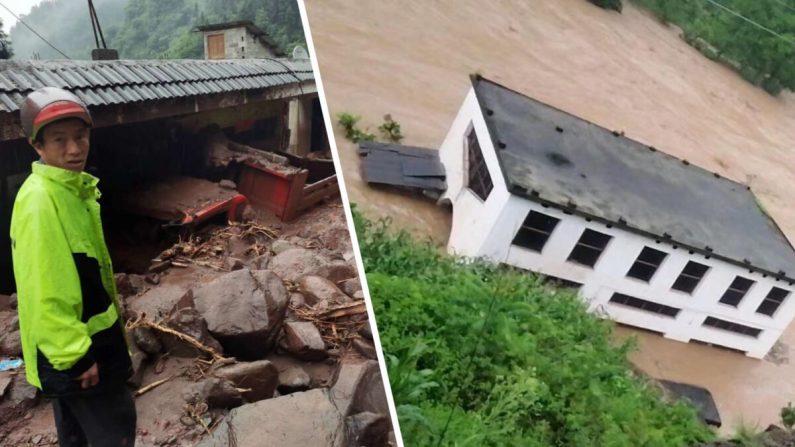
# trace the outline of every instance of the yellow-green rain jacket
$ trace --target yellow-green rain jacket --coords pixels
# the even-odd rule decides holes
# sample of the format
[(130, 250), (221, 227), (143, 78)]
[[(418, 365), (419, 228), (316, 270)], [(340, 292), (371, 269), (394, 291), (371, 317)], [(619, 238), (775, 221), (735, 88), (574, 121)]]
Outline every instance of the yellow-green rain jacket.
[[(14, 204), (11, 227), (12, 251), (17, 292), (20, 330), (27, 380), (50, 397), (93, 392), (123, 383), (131, 374), (131, 363), (122, 325), (110, 258), (105, 244), (100, 215), (98, 179), (87, 173), (78, 173), (35, 162), (30, 175), (20, 189)], [(77, 377), (96, 362), (100, 373), (99, 386), (82, 391)]]

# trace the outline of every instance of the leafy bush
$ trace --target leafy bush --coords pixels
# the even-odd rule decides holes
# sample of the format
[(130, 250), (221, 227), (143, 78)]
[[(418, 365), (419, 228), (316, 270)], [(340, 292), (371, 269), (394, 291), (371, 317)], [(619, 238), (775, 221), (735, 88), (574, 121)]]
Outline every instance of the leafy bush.
[(442, 446), (664, 446), (679, 447), (714, 438), (712, 432), (698, 421), (694, 410), (689, 405), (664, 403), (658, 388), (633, 373), (626, 356), (633, 344), (614, 345), (610, 338), (612, 324), (588, 314), (582, 301), (570, 292), (544, 287), (540, 279), (520, 271), (481, 262), (470, 262), (441, 254), (433, 245), (418, 242), (403, 232), (392, 233), (385, 222), (371, 223), (354, 210), (354, 217), (401, 426), (406, 445), (435, 445), (443, 435)]
[(391, 115), (388, 114), (384, 116), (384, 123), (378, 128), (386, 140), (395, 143), (400, 143), (404, 137), (401, 130), (401, 125), (396, 121), (392, 119)]
[(348, 113), (342, 113), (338, 115), (338, 123), (342, 126), (345, 131), (345, 137), (355, 143), (362, 141), (371, 141), (375, 139), (375, 135), (362, 130), (358, 126), (361, 116)]
[(786, 407), (783, 407), (780, 411), (780, 416), (783, 424), (787, 429), (792, 430), (793, 426), (795, 426), (795, 407), (792, 406), (792, 402), (789, 402)]

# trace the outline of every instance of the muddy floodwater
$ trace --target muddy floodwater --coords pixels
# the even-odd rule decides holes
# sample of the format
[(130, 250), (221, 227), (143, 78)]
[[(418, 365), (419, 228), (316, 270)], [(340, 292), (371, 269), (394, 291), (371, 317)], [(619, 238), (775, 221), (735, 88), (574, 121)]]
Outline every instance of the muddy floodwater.
[[(536, 0), (485, 4), (479, 1), (421, 2), (334, 0), (307, 0), (307, 9), (331, 116), (347, 111), (364, 116), (362, 122), (373, 133), (386, 113), (402, 124), (406, 144), (433, 147), (440, 145), (470, 85), (468, 75), (474, 72), (611, 129), (623, 130), (626, 135), (727, 177), (749, 184), (791, 241), (795, 236), (795, 207), (789, 205), (795, 186), (795, 97), (788, 92), (776, 98), (747, 83), (730, 70), (705, 58), (678, 38), (678, 32), (625, 1), (623, 15), (598, 9), (584, 0)], [(795, 328), (789, 327), (771, 359), (762, 361), (710, 347), (676, 342), (634, 330), (618, 328), (617, 337), (637, 335), (641, 349), (631, 357), (638, 367), (653, 376), (705, 386), (713, 393), (724, 422), (723, 432), (729, 432), (741, 421), (762, 426), (777, 421), (779, 409), (795, 397), (795, 366), (789, 360), (795, 339)], [(335, 128), (348, 195), (371, 217), (389, 216), (400, 226), (445, 244), (450, 226), (450, 212), (425, 199), (367, 187), (361, 180), (355, 146), (343, 138), (339, 128)]]

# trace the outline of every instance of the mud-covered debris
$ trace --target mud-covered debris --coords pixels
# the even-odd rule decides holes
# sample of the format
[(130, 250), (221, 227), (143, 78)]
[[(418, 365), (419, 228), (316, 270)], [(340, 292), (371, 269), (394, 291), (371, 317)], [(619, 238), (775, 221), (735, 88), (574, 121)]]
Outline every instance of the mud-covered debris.
[(390, 423), (387, 415), (370, 412), (362, 412), (347, 417), (345, 420), (346, 430), (346, 447), (382, 447), (387, 445)]
[(306, 305), (306, 300), (303, 294), (297, 292), (293, 292), (290, 296), (290, 307), (293, 308), (297, 308), (302, 307)]
[[(225, 352), (220, 342), (211, 335), (208, 324), (203, 315), (197, 308), (197, 303), (192, 290), (188, 290), (176, 304), (167, 317), (165, 324), (170, 328), (190, 337), (219, 354)], [(165, 348), (171, 355), (178, 357), (196, 357), (206, 354), (203, 350), (192, 344), (175, 334), (159, 333), (159, 337)]]
[(306, 392), (299, 392), (242, 406), (231, 410), (227, 417), (219, 423), (210, 436), (199, 443), (196, 447), (226, 447), (232, 445), (243, 447), (261, 446), (267, 440), (278, 440), (278, 445), (289, 446), (311, 446), (340, 447), (344, 446), (345, 432), (343, 417), (329, 399), (328, 391), (324, 389), (314, 389)]
[(236, 357), (249, 360), (263, 358), (275, 344), (285, 317), (289, 297), (281, 279), (269, 271), (243, 269), (220, 276), (211, 282), (194, 288), (194, 297), (196, 308), (207, 322), (209, 330), (223, 345), (225, 351)]
[(151, 355), (159, 354), (164, 349), (159, 339), (152, 329), (144, 327), (138, 327), (132, 329), (130, 332), (136, 345), (144, 352)]
[(361, 289), (360, 291), (355, 292), (352, 297), (355, 300), (364, 300), (365, 296), (364, 297), (364, 293)]
[(286, 281), (296, 281), (300, 278), (307, 275), (316, 275), (325, 277), (328, 273), (328, 267), (332, 260), (327, 256), (320, 252), (303, 248), (290, 248), (278, 254), (272, 258), (268, 266), (269, 269)]
[(310, 322), (302, 322), (295, 321), (285, 323), (284, 328), (284, 338), (283, 347), (290, 353), (300, 359), (311, 361), (319, 361), (324, 359), (328, 356), (325, 344), (317, 327)]
[(12, 382), (14, 376), (8, 372), (0, 372), (0, 399), (2, 399)]
[(359, 335), (369, 340), (373, 341), (373, 335), (372, 330), (369, 324), (365, 324), (359, 331)]
[[(128, 383), (139, 389), (143, 382), (143, 377), (144, 375), (146, 362), (149, 357), (148, 354), (140, 349), (137, 344), (128, 340), (128, 347), (130, 352), (133, 371), (133, 375), (128, 379)], [(130, 332), (128, 332), (128, 338), (131, 338)]]
[(206, 402), (210, 408), (233, 408), (242, 405), (244, 401), (241, 391), (237, 388), (233, 382), (227, 379), (215, 377), (211, 377), (196, 383), (188, 385), (183, 391), (183, 399), (190, 404), (196, 404), (200, 402)]
[(229, 271), (234, 271), (242, 269), (245, 267), (244, 261), (238, 258), (229, 256), (231, 257), (226, 258), (225, 265), (225, 269)]
[(377, 352), (375, 347), (373, 343), (364, 339), (360, 338), (355, 338), (352, 342), (352, 346), (361, 354), (368, 359), (377, 360)]
[(219, 185), (223, 188), (232, 190), (236, 190), (237, 186), (235, 182), (231, 180), (227, 179), (224, 179), (219, 182)]
[(286, 240), (282, 239), (274, 240), (271, 246), (271, 251), (277, 255), (282, 253), (287, 250), (297, 248), (302, 248), (293, 244)]
[(278, 390), (283, 395), (301, 391), (307, 391), (311, 386), (311, 378), (304, 368), (298, 365), (294, 365), (287, 368), (283, 371), (279, 373), (279, 383)]
[(327, 305), (343, 304), (351, 301), (351, 299), (337, 287), (334, 283), (327, 279), (319, 276), (312, 275), (308, 275), (299, 279), (297, 283), (299, 290), (305, 297), (307, 304), (313, 306), (319, 303), (327, 303)]
[(339, 283), (340, 284), (340, 288), (343, 292), (349, 296), (353, 297), (355, 293), (362, 291), (362, 287), (358, 277), (353, 277), (345, 280)]
[(118, 273), (114, 275), (115, 283), (116, 281), (117, 292), (123, 297), (127, 297), (134, 296), (146, 289), (147, 285), (146, 280), (143, 276), (135, 274)]
[(0, 311), (0, 355), (11, 357), (19, 357), (22, 355), (18, 316), (16, 311)]
[(229, 380), (238, 388), (247, 390), (242, 392), (243, 398), (248, 402), (252, 402), (272, 398), (279, 383), (279, 371), (273, 363), (267, 360), (260, 360), (253, 362), (242, 362), (220, 368), (212, 372), (213, 376)]

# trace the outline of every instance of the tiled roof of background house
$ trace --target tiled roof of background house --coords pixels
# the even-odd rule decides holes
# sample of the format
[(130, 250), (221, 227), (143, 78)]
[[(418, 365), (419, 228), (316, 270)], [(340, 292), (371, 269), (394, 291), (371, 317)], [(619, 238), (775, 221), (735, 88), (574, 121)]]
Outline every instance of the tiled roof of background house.
[(31, 91), (44, 86), (60, 87), (71, 91), (81, 98), (89, 107), (214, 94), (234, 91), (255, 90), (293, 84), (314, 79), (310, 60), (274, 59), (242, 59), (238, 60), (137, 60), (81, 61), (62, 60), (54, 61), (0, 61), (0, 112), (16, 112), (22, 100)]

